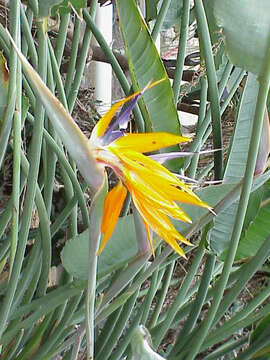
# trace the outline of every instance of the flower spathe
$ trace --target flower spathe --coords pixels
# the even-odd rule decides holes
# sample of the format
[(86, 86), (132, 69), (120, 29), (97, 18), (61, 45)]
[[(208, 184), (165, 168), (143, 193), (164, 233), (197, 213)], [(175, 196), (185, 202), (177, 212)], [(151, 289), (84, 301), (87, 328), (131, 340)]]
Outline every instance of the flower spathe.
[[(175, 219), (190, 223), (190, 219), (179, 206), (178, 201), (211, 209), (208, 205), (200, 200), (185, 183), (181, 181), (165, 167), (144, 154), (166, 147), (190, 141), (190, 138), (162, 132), (155, 133), (125, 134), (120, 128), (126, 128), (130, 113), (142, 92), (140, 91), (112, 105), (109, 111), (101, 118), (93, 130), (89, 141), (89, 145), (96, 159), (101, 166), (112, 168), (119, 179), (118, 183), (107, 195), (105, 202), (101, 230), (104, 235), (100, 246), (99, 254), (112, 234), (128, 191), (136, 208), (140, 214), (145, 225), (151, 247), (154, 252), (151, 240), (150, 229), (160, 236), (165, 241), (181, 256), (185, 256), (184, 252), (177, 242), (182, 242), (188, 245), (192, 244), (176, 230), (169, 218)], [(129, 101), (126, 108), (121, 111), (117, 119), (113, 121), (113, 116), (119, 108)], [(158, 83), (159, 81), (147, 86), (148, 88)], [(114, 130), (117, 126), (120, 130)]]

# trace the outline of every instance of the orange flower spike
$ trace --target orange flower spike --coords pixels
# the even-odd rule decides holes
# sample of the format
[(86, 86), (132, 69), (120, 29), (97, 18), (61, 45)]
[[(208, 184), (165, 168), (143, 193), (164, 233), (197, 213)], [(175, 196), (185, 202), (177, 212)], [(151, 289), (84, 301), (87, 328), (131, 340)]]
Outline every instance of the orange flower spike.
[(99, 249), (97, 254), (100, 254), (113, 232), (121, 211), (124, 201), (126, 197), (127, 191), (125, 187), (120, 181), (107, 195), (105, 200), (103, 216), (101, 226), (101, 231), (104, 235)]

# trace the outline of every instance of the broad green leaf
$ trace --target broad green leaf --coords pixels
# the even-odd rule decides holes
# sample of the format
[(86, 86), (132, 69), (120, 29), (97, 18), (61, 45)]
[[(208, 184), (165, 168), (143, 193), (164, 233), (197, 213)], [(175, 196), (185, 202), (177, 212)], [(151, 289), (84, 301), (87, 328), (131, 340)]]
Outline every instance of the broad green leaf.
[[(269, 314), (260, 321), (257, 325), (255, 329), (251, 334), (250, 339), (250, 344), (252, 344), (262, 336), (263, 337), (264, 336), (264, 332), (270, 325), (270, 314)], [(270, 358), (270, 346), (265, 346), (267, 347), (263, 348), (253, 355), (252, 359), (263, 360), (269, 360)]]
[(57, 5), (62, 1), (60, 0), (39, 0), (39, 14), (38, 12), (39, 17), (44, 18), (46, 18), (50, 16), (51, 15), (51, 11), (52, 7), (56, 6)]
[(165, 78), (161, 83), (143, 94), (143, 101), (144, 115), (147, 131), (164, 131), (176, 134), (180, 134), (180, 129), (177, 111), (174, 103), (172, 89), (166, 72), (155, 45), (150, 35), (147, 27), (134, 1), (135, 0), (116, 0), (117, 11), (118, 11), (120, 25), (125, 44), (133, 86), (134, 90), (143, 89), (150, 81), (154, 81)]
[(157, 17), (157, 8), (159, 0), (147, 0), (145, 1), (146, 13), (146, 20), (147, 22), (153, 20), (155, 20)]
[(45, 108), (49, 118), (66, 147), (81, 173), (92, 191), (96, 191), (103, 182), (104, 174), (103, 170), (99, 168), (96, 161), (92, 155), (91, 150), (88, 144), (88, 139), (83, 133), (67, 111), (57, 98), (52, 93), (44, 83), (36, 71), (32, 67), (17, 47), (10, 35), (9, 35), (11, 43), (15, 49), (22, 63), (24, 72), (34, 91), (35, 95), (39, 97), (42, 103)]
[(242, 231), (244, 233), (250, 224), (254, 219), (256, 217), (261, 205), (261, 203), (264, 191), (264, 186), (262, 186), (252, 193), (251, 192), (250, 196), (246, 213), (245, 218), (245, 219)]
[[(244, 176), (250, 139), (251, 128), (254, 115), (259, 84), (253, 74), (249, 74), (247, 80), (240, 102), (236, 121), (236, 125), (233, 136), (231, 148), (224, 175), (224, 182), (233, 183), (239, 182)], [(211, 250), (219, 256), (225, 251), (229, 244), (231, 237), (238, 205), (238, 202), (235, 202), (214, 219), (214, 226), (209, 233), (209, 242)]]
[(266, 54), (269, 47), (270, 39), (270, 0), (240, 0), (236, 1), (232, 4), (231, 0), (215, 0), (214, 13), (218, 26), (222, 27), (224, 31), (226, 49), (229, 57), (232, 63), (245, 69), (252, 72), (257, 75), (261, 74), (263, 66), (266, 60)]
[(63, 0), (57, 5), (52, 8), (52, 15), (53, 15), (58, 12), (60, 15), (69, 13), (73, 11), (73, 9), (78, 12), (82, 9), (85, 8), (86, 8), (87, 4), (86, 0)]
[(257, 214), (257, 215), (247, 230), (242, 236), (240, 240), (239, 247), (238, 247), (235, 259), (237, 261), (249, 258), (253, 256), (257, 251), (265, 240), (268, 235), (269, 237), (270, 229), (270, 220), (269, 222), (270, 214), (270, 204), (261, 208)]
[(5, 113), (6, 108), (8, 101), (8, 90), (9, 76), (9, 72), (7, 67), (6, 60), (3, 55), (1, 51), (0, 53), (0, 95), (1, 93), (0, 100), (0, 124), (2, 123)]
[[(133, 217), (130, 215), (119, 219), (114, 232), (98, 259), (98, 278), (102, 277), (107, 274), (120, 268), (131, 260), (136, 255), (137, 251), (136, 236)], [(89, 239), (88, 230), (84, 231), (84, 232), (68, 241), (62, 251), (61, 256), (63, 265), (68, 272), (77, 278), (82, 280), (86, 280), (88, 275), (88, 245)]]
[(183, 5), (183, 0), (171, 0), (171, 2), (168, 10), (166, 16), (162, 25), (163, 30), (166, 30), (170, 28), (175, 25), (179, 26), (181, 20), (181, 16)]

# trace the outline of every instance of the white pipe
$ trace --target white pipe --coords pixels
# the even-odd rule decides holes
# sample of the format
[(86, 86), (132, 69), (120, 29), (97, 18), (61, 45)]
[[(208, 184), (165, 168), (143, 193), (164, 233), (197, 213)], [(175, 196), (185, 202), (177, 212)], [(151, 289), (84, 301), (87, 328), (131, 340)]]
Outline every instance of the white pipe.
[[(111, 94), (112, 86), (112, 74), (111, 65), (104, 63), (100, 62), (96, 62), (95, 73), (95, 99), (101, 101), (101, 105), (98, 105), (98, 110), (102, 115), (110, 108), (112, 99), (112, 92)], [(113, 9), (112, 5), (102, 7), (98, 6), (96, 14), (96, 24), (99, 29), (109, 45), (113, 44), (112, 43), (112, 29)]]

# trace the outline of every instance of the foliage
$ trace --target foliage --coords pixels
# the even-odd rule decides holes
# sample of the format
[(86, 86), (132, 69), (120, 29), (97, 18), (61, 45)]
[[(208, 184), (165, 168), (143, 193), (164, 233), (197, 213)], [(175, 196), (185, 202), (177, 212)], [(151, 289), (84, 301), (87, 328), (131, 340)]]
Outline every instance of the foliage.
[[(135, 0), (115, 0), (125, 47), (125, 59), (129, 66), (130, 83), (118, 61), (119, 55), (112, 51), (95, 24), (95, 13), (98, 1), (49, 1), (32, 0), (23, 3), (13, 0), (5, 10), (9, 15), (8, 28), (14, 43), (10, 41), (4, 26), (0, 24), (0, 163), (1, 167), (0, 268), (0, 331), (2, 360), (53, 359), (57, 355), (64, 359), (79, 359), (86, 348), (87, 358), (103, 359), (205, 359), (234, 358), (269, 358), (269, 301), (270, 291), (269, 282), (263, 274), (268, 274), (270, 249), (269, 234), (269, 185), (270, 171), (266, 169), (269, 150), (269, 121), (266, 110), (269, 104), (270, 64), (270, 12), (268, 0), (240, 0), (234, 7), (226, 0), (194, 0), (194, 7), (189, 0), (177, 1), (172, 0), (146, 1), (146, 20), (141, 15)], [(145, 92), (134, 112), (133, 131), (164, 131), (181, 135), (177, 109), (180, 105), (181, 77), (186, 75), (184, 65), (186, 43), (190, 27), (197, 27), (200, 46), (200, 64), (191, 81), (199, 95), (194, 101), (194, 93), (186, 91), (184, 99), (199, 106), (199, 119), (195, 135), (184, 160), (174, 160), (168, 166), (180, 175), (184, 172), (201, 184), (210, 179), (223, 180), (222, 184), (212, 184), (195, 190), (198, 196), (213, 207), (213, 211), (184, 204), (183, 209), (193, 220), (192, 225), (174, 220), (175, 228), (192, 240), (194, 247), (184, 247), (187, 259), (181, 258), (157, 236), (153, 238), (155, 256), (144, 245), (148, 235), (140, 216), (128, 199), (112, 237), (102, 253), (97, 257), (104, 200), (107, 192), (107, 179), (89, 149), (89, 142), (71, 116), (79, 89), (93, 35), (106, 55), (126, 95), (144, 87), (155, 80), (164, 79), (159, 85)], [(161, 28), (180, 25), (179, 49), (171, 85), (166, 64), (157, 52), (154, 41)], [(227, 148), (223, 148), (222, 117), (228, 111), (234, 99), (234, 129)], [(198, 161), (207, 142), (212, 141), (216, 151), (206, 165)], [(263, 286), (253, 289), (253, 294), (242, 301), (243, 289), (250, 286), (256, 273), (263, 282)], [(70, 24), (73, 29), (69, 54), (65, 46)], [(171, 331), (175, 332), (174, 342), (168, 335)], [(61, 72), (67, 62), (68, 66), (66, 75)], [(50, 28), (53, 16), (56, 28)], [(58, 276), (54, 280), (52, 274), (56, 269)], [(169, 152), (178, 148), (161, 150)]]

